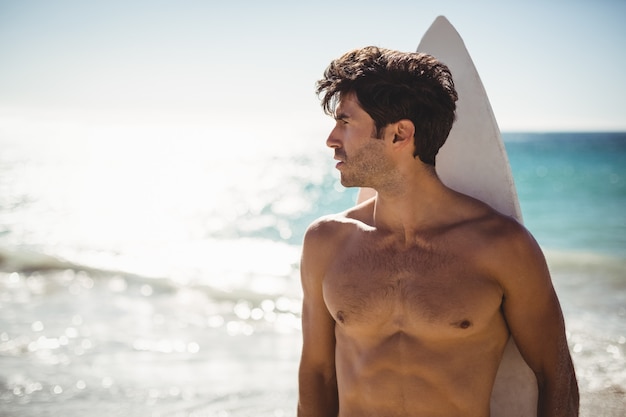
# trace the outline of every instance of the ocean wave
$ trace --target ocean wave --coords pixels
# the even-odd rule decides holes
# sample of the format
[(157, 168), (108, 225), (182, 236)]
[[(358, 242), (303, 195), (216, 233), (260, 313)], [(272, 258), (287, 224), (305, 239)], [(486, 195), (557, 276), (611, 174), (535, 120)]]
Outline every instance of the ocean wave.
[(43, 252), (30, 249), (8, 249), (0, 247), (0, 271), (5, 272), (11, 272), (26, 273), (38, 271), (46, 271), (66, 269), (83, 269), (85, 266), (77, 265), (55, 256), (47, 254)]
[(296, 299), (300, 296), (298, 273), (299, 248), (278, 242), (248, 239), (241, 239), (234, 241), (207, 241), (177, 248), (176, 252), (172, 249), (169, 256), (162, 255), (166, 250), (162, 248), (156, 252), (119, 254), (108, 251), (81, 251), (58, 249), (54, 252), (49, 250), (18, 247), (12, 248), (0, 247), (0, 273), (6, 276), (18, 276), (33, 282), (44, 276), (47, 288), (57, 285), (68, 286), (68, 282), (87, 278), (94, 281), (108, 281), (113, 287), (124, 281), (123, 288), (144, 288), (143, 292), (162, 293), (190, 289), (201, 291), (214, 300), (248, 300), (254, 303), (270, 298), (284, 296)]
[(547, 262), (553, 274), (562, 275), (566, 275), (572, 279), (576, 277), (583, 279), (590, 276), (601, 276), (617, 282), (623, 282), (626, 286), (626, 260), (622, 257), (597, 252), (572, 250), (573, 251), (557, 250), (544, 250)]

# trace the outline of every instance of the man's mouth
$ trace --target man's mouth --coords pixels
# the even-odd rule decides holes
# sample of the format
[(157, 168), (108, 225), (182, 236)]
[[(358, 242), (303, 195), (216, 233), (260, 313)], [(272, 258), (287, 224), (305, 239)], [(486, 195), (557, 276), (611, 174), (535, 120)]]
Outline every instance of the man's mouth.
[(334, 157), (334, 159), (341, 162), (345, 162), (347, 158), (345, 152), (335, 152)]
[(335, 165), (335, 168), (339, 169), (341, 166), (345, 164), (345, 154), (340, 154), (336, 153), (333, 158), (339, 162)]

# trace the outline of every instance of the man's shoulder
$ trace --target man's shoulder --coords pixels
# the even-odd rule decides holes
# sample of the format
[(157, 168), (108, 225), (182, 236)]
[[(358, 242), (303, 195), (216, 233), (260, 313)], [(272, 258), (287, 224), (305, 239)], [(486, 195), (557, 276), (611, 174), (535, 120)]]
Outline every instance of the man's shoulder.
[(494, 238), (501, 237), (507, 239), (527, 233), (526, 229), (518, 220), (511, 216), (506, 215), (490, 207), (485, 211), (485, 215), (478, 219), (477, 223), (479, 230)]
[(310, 224), (306, 231), (305, 238), (324, 239), (332, 238), (368, 227), (368, 217), (371, 217), (371, 208), (368, 208), (368, 203), (362, 203), (347, 210), (337, 213), (321, 216)]
[(311, 223), (308, 227), (305, 234), (305, 240), (318, 239), (325, 240), (335, 238), (352, 230), (358, 226), (359, 221), (350, 216), (348, 211), (332, 214), (322, 216)]
[(458, 217), (456, 222), (452, 222), (459, 227), (453, 227), (461, 242), (466, 242), (470, 243), (472, 251), (505, 253), (510, 250), (515, 250), (523, 247), (528, 248), (536, 246), (536, 242), (533, 237), (523, 224), (513, 217), (501, 213), (485, 203), (468, 197), (466, 206), (461, 206), (461, 210), (465, 209), (465, 214)]
[(503, 214), (489, 207), (483, 216), (476, 219), (465, 229), (467, 237), (464, 241), (469, 254), (475, 257), (476, 261), (500, 271), (508, 270), (512, 268), (525, 268), (528, 264), (546, 262), (541, 249), (534, 237), (524, 225), (515, 218)]
[(455, 220), (460, 226), (464, 226), (465, 231), (472, 230), (480, 234), (484, 233), (494, 236), (507, 236), (514, 235), (525, 232), (525, 228), (519, 221), (512, 217), (504, 214), (498, 211), (488, 204), (482, 201), (468, 195), (460, 193), (455, 193), (457, 198), (456, 211), (456, 216)]
[(487, 238), (501, 245), (506, 243), (513, 244), (527, 244), (534, 243), (534, 239), (526, 227), (519, 221), (513, 217), (501, 213), (492, 208), (490, 215), (486, 216), (485, 226), (483, 230)]
[(317, 277), (323, 276), (325, 270), (328, 266), (341, 250), (347, 246), (347, 242), (358, 232), (363, 229), (364, 225), (358, 219), (354, 217), (351, 210), (338, 213), (322, 216), (310, 224), (305, 233), (302, 251), (302, 259), (303, 271), (319, 271), (310, 276)]

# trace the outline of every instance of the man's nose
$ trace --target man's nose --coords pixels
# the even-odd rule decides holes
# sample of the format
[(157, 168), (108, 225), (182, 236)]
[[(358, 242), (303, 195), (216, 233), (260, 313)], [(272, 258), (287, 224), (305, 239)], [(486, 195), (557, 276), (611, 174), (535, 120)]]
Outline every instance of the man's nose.
[(333, 128), (330, 133), (326, 141), (326, 145), (330, 148), (337, 148), (341, 147), (341, 143), (337, 136), (336, 132), (336, 128)]

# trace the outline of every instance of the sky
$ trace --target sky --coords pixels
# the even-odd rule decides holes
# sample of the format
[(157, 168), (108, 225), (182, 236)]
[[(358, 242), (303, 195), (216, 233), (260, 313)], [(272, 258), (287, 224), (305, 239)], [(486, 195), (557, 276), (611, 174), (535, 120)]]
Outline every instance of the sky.
[(238, 126), (270, 130), (285, 136), (303, 129), (314, 130), (326, 123), (313, 87), (330, 61), (351, 49), (371, 44), (399, 50), (415, 50), (424, 32), (438, 15), (445, 15), (460, 33), (481, 76), (502, 131), (626, 130), (626, 45), (626, 0), (481, 1), (449, 0), (272, 1), (110, 0), (105, 1), (31, 0), (0, 0), (0, 124), (18, 120), (111, 120), (152, 123), (195, 123), (217, 126), (225, 131)]

